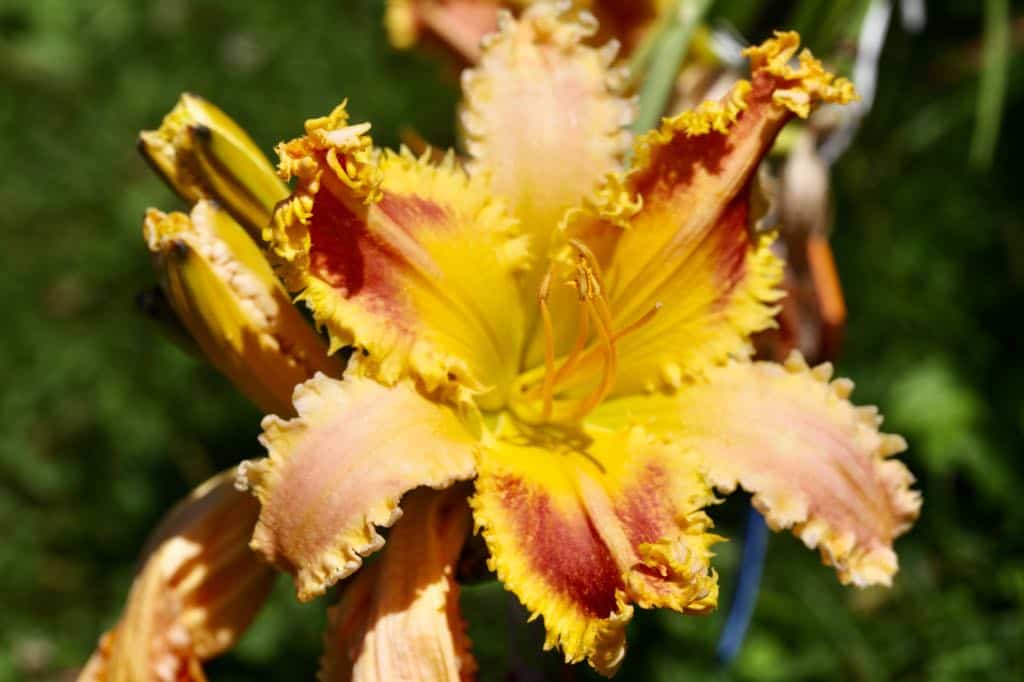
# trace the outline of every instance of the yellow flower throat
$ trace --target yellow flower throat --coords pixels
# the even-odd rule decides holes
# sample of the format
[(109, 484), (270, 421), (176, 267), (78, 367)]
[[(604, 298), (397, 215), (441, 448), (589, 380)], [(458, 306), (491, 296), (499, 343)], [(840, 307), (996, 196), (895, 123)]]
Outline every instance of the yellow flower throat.
[[(544, 335), (544, 364), (542, 381), (533, 385), (536, 372), (528, 372), (519, 380), (518, 400), (512, 401), (511, 410), (519, 418), (529, 423), (572, 422), (583, 418), (601, 403), (613, 389), (618, 367), (616, 342), (624, 336), (647, 324), (661, 308), (660, 302), (635, 321), (616, 331), (599, 262), (588, 246), (576, 239), (568, 239), (569, 245), (575, 252), (571, 262), (571, 272), (563, 283), (575, 290), (580, 309), (577, 334), (570, 351), (556, 369), (554, 325), (548, 300), (554, 276), (554, 262), (548, 269), (541, 281), (537, 295)], [(599, 357), (601, 362), (600, 380), (595, 388), (586, 396), (571, 401), (556, 413), (554, 396), (558, 388), (592, 366), (591, 357)], [(587, 347), (592, 322), (596, 331), (595, 343)], [(540, 403), (539, 414), (536, 409), (538, 399)]]

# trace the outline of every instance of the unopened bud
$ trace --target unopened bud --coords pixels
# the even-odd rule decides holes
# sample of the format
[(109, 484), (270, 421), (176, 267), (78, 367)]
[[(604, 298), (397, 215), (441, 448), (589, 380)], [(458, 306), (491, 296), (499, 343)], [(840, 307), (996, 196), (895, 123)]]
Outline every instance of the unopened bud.
[(289, 190), (276, 174), (272, 164), (244, 130), (220, 109), (198, 96), (185, 93), (171, 112), (165, 117), (159, 130), (140, 132), (139, 149), (151, 165), (180, 196), (191, 204), (205, 198), (214, 199), (257, 239), (269, 221), (275, 204), (288, 196)]
[(257, 245), (229, 215), (210, 200), (200, 200), (189, 215), (148, 210), (142, 229), (163, 289), (172, 308), (210, 362), (227, 377), (264, 412), (290, 416), (293, 412), (291, 399), (293, 388), (319, 371), (339, 377), (343, 369), (341, 361), (328, 356), (327, 346), (297, 309)]

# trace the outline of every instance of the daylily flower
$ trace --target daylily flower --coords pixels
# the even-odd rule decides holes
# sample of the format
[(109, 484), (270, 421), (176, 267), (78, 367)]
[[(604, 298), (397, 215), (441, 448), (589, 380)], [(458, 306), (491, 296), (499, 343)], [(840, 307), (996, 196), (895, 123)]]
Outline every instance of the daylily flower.
[[(633, 107), (618, 92), (612, 50), (589, 47), (594, 22), (549, 4), (537, 4), (515, 20), (507, 16), (464, 81), (463, 128), (471, 163), (466, 171), (450, 156), (441, 164), (373, 147), (368, 124), (350, 124), (344, 105), (306, 124), (305, 135), (279, 147), (280, 171), (298, 183), (264, 232), (286, 281), (331, 335), (331, 346), (357, 349), (342, 381), (320, 374), (295, 389), (296, 418), (266, 417), (262, 439), (270, 457), (240, 465), (238, 484), (255, 492), (262, 505), (251, 546), (294, 579), (300, 599), (311, 600), (345, 577), (357, 574), (333, 617), (322, 679), (454, 679), (472, 669), (451, 593), (457, 513), (448, 497), (423, 498), (417, 488), (447, 489), (474, 478), (469, 507), (490, 551), (490, 567), (547, 629), (547, 645), (610, 675), (622, 661), (633, 606), (706, 614), (717, 602), (717, 577), (710, 564), (715, 536), (704, 507), (742, 485), (774, 529), (790, 528), (849, 584), (888, 584), (898, 566), (892, 543), (916, 518), (920, 502), (907, 467), (890, 457), (906, 448), (902, 437), (880, 433), (877, 411), (849, 403), (852, 383), (794, 357), (784, 365), (751, 361), (750, 335), (773, 324), (782, 265), (769, 249), (771, 237), (752, 232), (751, 179), (781, 126), (823, 102), (845, 103), (855, 96), (850, 82), (832, 77), (807, 51), (797, 57), (798, 37), (787, 32), (747, 51), (753, 74), (722, 99), (669, 119), (635, 143), (630, 169), (623, 168)], [(423, 542), (430, 560), (415, 563), (394, 554), (358, 573), (365, 557), (385, 546), (380, 530), (398, 521), (403, 505), (415, 512), (416, 530), (393, 529), (393, 543)], [(419, 668), (423, 650), (435, 653)]]

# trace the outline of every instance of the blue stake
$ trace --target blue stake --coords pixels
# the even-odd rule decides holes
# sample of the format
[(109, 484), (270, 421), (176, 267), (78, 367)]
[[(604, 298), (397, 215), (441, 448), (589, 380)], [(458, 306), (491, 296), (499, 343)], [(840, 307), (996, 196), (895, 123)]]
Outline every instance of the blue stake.
[(716, 654), (721, 665), (729, 665), (735, 658), (743, 642), (756, 604), (768, 540), (768, 528), (761, 514), (751, 506), (749, 510), (746, 531), (737, 583), (727, 617), (718, 642)]

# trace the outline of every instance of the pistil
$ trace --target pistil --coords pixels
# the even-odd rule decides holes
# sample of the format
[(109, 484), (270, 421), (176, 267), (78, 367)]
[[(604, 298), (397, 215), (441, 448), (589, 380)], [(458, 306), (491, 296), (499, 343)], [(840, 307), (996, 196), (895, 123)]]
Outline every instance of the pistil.
[[(523, 397), (528, 401), (541, 399), (540, 417), (527, 418), (528, 421), (551, 422), (575, 421), (585, 416), (602, 402), (614, 387), (618, 363), (616, 344), (618, 340), (648, 323), (661, 308), (660, 302), (638, 319), (618, 331), (614, 331), (614, 323), (599, 262), (589, 248), (579, 240), (571, 239), (568, 244), (577, 251), (573, 275), (564, 283), (576, 290), (580, 312), (577, 336), (570, 351), (556, 370), (555, 365), (554, 325), (548, 300), (554, 275), (554, 266), (549, 267), (540, 284), (537, 294), (544, 334), (544, 374), (541, 383), (525, 393)], [(554, 404), (555, 391), (575, 375), (580, 366), (590, 364), (583, 361), (595, 353), (600, 353), (602, 364), (600, 380), (594, 390), (555, 415)], [(587, 349), (591, 318), (597, 335), (596, 343)]]

